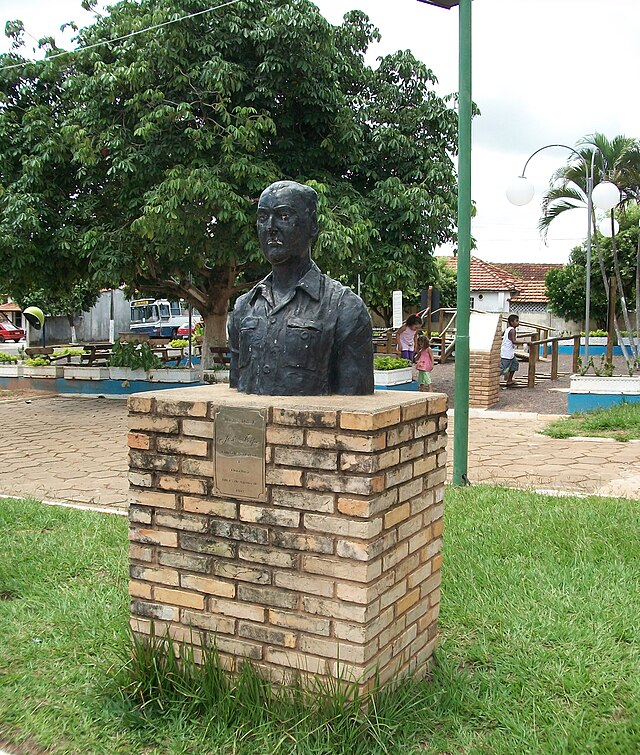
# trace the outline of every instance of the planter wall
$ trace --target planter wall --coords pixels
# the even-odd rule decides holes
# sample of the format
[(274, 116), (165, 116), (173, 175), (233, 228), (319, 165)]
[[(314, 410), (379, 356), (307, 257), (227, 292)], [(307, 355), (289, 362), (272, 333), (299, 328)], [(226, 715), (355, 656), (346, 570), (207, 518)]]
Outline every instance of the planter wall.
[(21, 364), (4, 364), (0, 366), (0, 377), (18, 377), (22, 376), (22, 372), (23, 368)]
[(613, 376), (609, 377), (588, 375), (572, 375), (570, 383), (570, 391), (568, 397), (568, 413), (587, 411), (597, 408), (602, 408), (625, 402), (640, 402), (640, 376)]
[(412, 382), (412, 367), (409, 366), (398, 369), (390, 370), (374, 370), (374, 384), (377, 386), (389, 386), (403, 384)]
[(208, 384), (223, 383), (229, 383), (229, 378), (230, 370), (203, 370), (203, 381)]

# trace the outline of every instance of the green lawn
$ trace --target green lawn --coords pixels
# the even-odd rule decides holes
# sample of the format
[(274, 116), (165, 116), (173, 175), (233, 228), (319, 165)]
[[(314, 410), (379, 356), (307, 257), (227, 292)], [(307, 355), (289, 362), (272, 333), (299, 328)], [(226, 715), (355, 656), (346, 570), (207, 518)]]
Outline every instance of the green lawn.
[(574, 414), (569, 417), (553, 421), (542, 431), (545, 435), (559, 439), (579, 436), (586, 437), (599, 437), (612, 438), (619, 441), (626, 441), (634, 439), (640, 439), (640, 403), (622, 403), (606, 408), (602, 408), (587, 412)]
[(194, 716), (192, 705), (169, 705), (161, 714), (150, 710), (145, 717), (125, 706), (112, 681), (126, 651), (127, 594), (126, 519), (23, 502), (2, 501), (0, 514), (0, 746), (18, 752), (90, 753), (264, 755), (279, 753), (363, 755), (435, 753), (636, 753), (640, 751), (640, 522), (636, 502), (627, 500), (555, 498), (496, 488), (447, 489), (441, 630), (443, 639), (432, 678), (424, 683), (410, 682), (382, 700), (377, 722), (353, 721), (357, 731), (341, 732), (334, 711), (319, 727), (317, 719), (305, 720), (303, 706), (274, 714), (262, 709), (253, 730), (240, 715), (238, 727), (227, 726), (224, 715)]

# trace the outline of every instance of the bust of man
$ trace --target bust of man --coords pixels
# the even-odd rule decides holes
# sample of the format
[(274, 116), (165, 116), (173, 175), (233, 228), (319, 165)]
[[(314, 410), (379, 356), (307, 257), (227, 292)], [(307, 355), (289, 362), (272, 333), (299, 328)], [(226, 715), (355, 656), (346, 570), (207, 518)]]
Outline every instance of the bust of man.
[(262, 252), (272, 266), (272, 272), (236, 302), (229, 326), (229, 339), (231, 356), (230, 385), (245, 393), (268, 395), (321, 395), (334, 394), (357, 395), (373, 393), (373, 357), (371, 320), (363, 301), (349, 288), (323, 274), (311, 259), (311, 248), (318, 232), (316, 211), (317, 194), (311, 187), (291, 181), (279, 181), (267, 187), (260, 197), (258, 205), (257, 230)]

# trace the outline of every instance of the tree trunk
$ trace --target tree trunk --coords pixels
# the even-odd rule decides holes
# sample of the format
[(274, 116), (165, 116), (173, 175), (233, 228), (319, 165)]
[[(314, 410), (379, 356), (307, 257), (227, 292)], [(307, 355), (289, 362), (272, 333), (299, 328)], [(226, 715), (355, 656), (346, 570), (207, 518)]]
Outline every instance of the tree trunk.
[(71, 314), (67, 316), (68, 322), (70, 327), (71, 335), (71, 344), (77, 344), (77, 338), (75, 324), (75, 316)]
[(224, 312), (203, 315), (204, 325), (204, 332), (202, 348), (202, 365), (204, 369), (210, 369), (214, 363), (221, 363), (227, 348), (227, 312), (225, 307)]

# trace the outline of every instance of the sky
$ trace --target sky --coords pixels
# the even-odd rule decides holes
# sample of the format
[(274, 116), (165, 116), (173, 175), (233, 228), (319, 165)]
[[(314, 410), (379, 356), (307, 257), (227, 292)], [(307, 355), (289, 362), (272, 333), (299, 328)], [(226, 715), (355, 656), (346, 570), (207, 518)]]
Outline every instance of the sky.
[[(533, 158), (526, 171), (537, 189), (533, 201), (525, 207), (514, 207), (506, 200), (505, 187), (522, 172), (525, 161), (535, 150), (550, 143), (574, 146), (582, 137), (600, 131), (610, 138), (620, 134), (640, 138), (640, 98), (637, 94), (637, 52), (640, 35), (640, 0), (474, 0), (472, 6), (473, 27), (472, 58), (473, 76), (472, 95), (482, 114), (474, 120), (472, 152), (472, 196), (478, 210), (471, 227), (477, 246), (471, 253), (488, 262), (567, 262), (571, 248), (586, 238), (587, 209), (575, 209), (553, 222), (545, 245), (537, 230), (541, 198), (554, 171), (571, 155), (567, 149), (549, 148)], [(458, 9), (445, 10), (413, 0), (313, 0), (328, 20), (337, 24), (352, 8), (364, 11), (381, 32), (381, 42), (371, 48), (371, 65), (378, 56), (406, 48), (431, 68), (438, 79), (437, 91), (441, 96), (458, 90)], [(19, 17), (35, 39), (51, 33), (61, 45), (60, 24), (73, 19), (81, 26), (91, 23), (91, 15), (82, 10), (79, 0), (0, 0), (0, 24)], [(0, 38), (0, 52), (8, 49), (5, 38)]]

